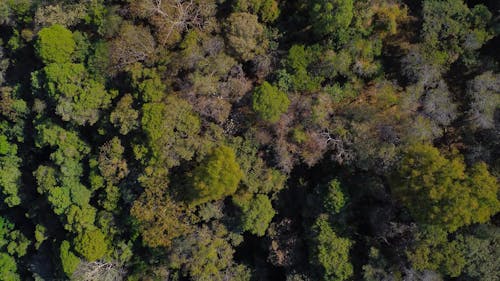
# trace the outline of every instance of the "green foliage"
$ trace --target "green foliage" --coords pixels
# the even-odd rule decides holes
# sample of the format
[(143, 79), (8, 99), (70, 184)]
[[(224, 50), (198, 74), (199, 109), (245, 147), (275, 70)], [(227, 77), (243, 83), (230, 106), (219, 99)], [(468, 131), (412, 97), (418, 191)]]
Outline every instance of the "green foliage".
[[(472, 14), (467, 5), (461, 0), (450, 0), (444, 1), (428, 0), (423, 2), (422, 14), (423, 16), (422, 37), (424, 41), (427, 55), (433, 60), (440, 56), (444, 56), (444, 62), (450, 63), (456, 60), (458, 56), (464, 53), (479, 49), (487, 40), (491, 38), (491, 33), (485, 27), (491, 19), (491, 15), (485, 6), (481, 5), (474, 6)], [(477, 17), (481, 14), (481, 18)]]
[(0, 216), (0, 252), (6, 252), (12, 256), (21, 257), (25, 255), (27, 251), (27, 249), (31, 242), (18, 230), (16, 230), (11, 222), (4, 218)]
[(235, 198), (234, 201), (242, 211), (241, 223), (243, 230), (247, 231), (258, 236), (264, 236), (264, 235), (276, 212), (275, 211), (272, 206), (271, 201), (268, 196), (262, 194), (258, 194), (250, 199), (242, 198)]
[(329, 36), (333, 38), (339, 44), (344, 43), (348, 38), (348, 28), (353, 18), (354, 0), (316, 0), (311, 2), (311, 7), (309, 11), (314, 33), (320, 37)]
[(21, 173), (20, 169), (21, 159), (17, 155), (17, 145), (9, 143), (8, 138), (4, 135), (0, 134), (0, 185), (1, 197), (7, 206), (12, 207), (21, 204), (21, 199), (19, 195), (19, 187), (21, 183)]
[(133, 98), (130, 94), (126, 94), (119, 100), (115, 108), (110, 115), (110, 120), (113, 125), (119, 129), (120, 134), (125, 135), (138, 126), (138, 122), (139, 112), (132, 107), (133, 102)]
[(392, 187), (395, 194), (410, 211), (414, 218), (421, 223), (439, 226), (452, 232), (462, 226), (486, 221), (499, 210), (500, 204), (497, 198), (498, 186), (496, 178), (489, 174), (486, 164), (480, 163), (473, 166), (469, 171), (465, 172), (465, 165), (462, 158), (456, 156), (450, 160), (441, 155), (439, 150), (428, 144), (414, 144), (407, 149), (399, 169), (392, 183)]
[(39, 249), (40, 245), (48, 238), (46, 235), (47, 229), (45, 226), (38, 224), (37, 224), (35, 228), (35, 232), (34, 234), (36, 243), (35, 244), (35, 248), (38, 249)]
[(59, 257), (60, 257), (61, 263), (63, 270), (69, 278), (70, 277), (71, 277), (73, 273), (77, 268), (80, 263), (80, 259), (71, 251), (70, 247), (71, 247), (69, 242), (68, 241), (64, 241), (61, 243)]
[(111, 100), (115, 97), (117, 93), (113, 91), (108, 92), (102, 84), (92, 78), (91, 79), (83, 64), (61, 63), (54, 63), (46, 66), (41, 72), (44, 83), (42, 89), (46, 90), (50, 98), (56, 102), (56, 113), (61, 116), (64, 121), (72, 121), (79, 125), (83, 125), (87, 124), (92, 125), (97, 122), (103, 109), (107, 109), (111, 104)]
[(465, 266), (463, 271), (468, 280), (499, 280), (500, 265), (498, 263), (498, 257), (500, 254), (500, 231), (498, 227), (494, 226), (479, 226), (471, 235), (460, 235), (458, 238), (460, 250), (466, 261)]
[(142, 111), (143, 115), (141, 121), (142, 128), (147, 135), (153, 158), (164, 165), (168, 168), (177, 165), (181, 159), (188, 160), (193, 156), (196, 143), (195, 137), (199, 131), (201, 126), (199, 117), (192, 112), (192, 108), (186, 101), (173, 96), (168, 96), (164, 102), (144, 104)]
[(234, 150), (231, 148), (223, 145), (214, 149), (210, 155), (206, 157), (202, 163), (201, 163), (194, 169), (192, 179), (191, 204), (196, 205), (214, 200), (218, 200), (230, 195), (234, 194), (243, 175), (241, 170), (236, 160), (236, 156)]
[(330, 181), (326, 188), (326, 191), (323, 204), (326, 210), (332, 214), (336, 214), (340, 212), (343, 207), (345, 206), (347, 199), (343, 192), (339, 181), (335, 179), (335, 180)]
[(17, 270), (16, 260), (8, 254), (0, 252), (0, 275), (3, 281), (17, 281), (21, 280), (20, 276), (18, 275)]
[(277, 1), (273, 0), (237, 0), (234, 4), (234, 10), (237, 12), (250, 12), (254, 14), (258, 14), (262, 22), (272, 22), (276, 20), (279, 16), (280, 12)]
[(100, 259), (104, 257), (108, 252), (108, 243), (103, 233), (98, 229), (88, 229), (81, 232), (80, 231), (74, 241), (74, 249), (88, 261), (92, 262)]
[(281, 115), (287, 111), (289, 106), (290, 102), (286, 94), (270, 84), (266, 80), (263, 84), (255, 88), (252, 98), (252, 102), (253, 110), (259, 114), (262, 119), (273, 123), (278, 121)]
[(284, 90), (288, 90), (312, 92), (321, 88), (321, 83), (324, 79), (323, 77), (315, 75), (309, 71), (311, 65), (318, 61), (319, 52), (317, 46), (307, 47), (303, 45), (293, 45), (290, 49), (288, 55), (284, 61), (285, 72), (279, 72), (279, 86)]
[(73, 36), (72, 32), (61, 25), (56, 24), (49, 27), (43, 28), (38, 34), (38, 39), (35, 46), (38, 55), (42, 60), (45, 64), (56, 63), (65, 63), (70, 62), (72, 54), (75, 50), (76, 46)]
[(116, 184), (125, 177), (127, 176), (128, 172), (127, 163), (123, 157), (124, 149), (119, 138), (115, 137), (106, 143), (101, 147), (98, 161), (99, 169), (104, 178), (111, 183)]
[(353, 274), (353, 267), (349, 260), (349, 251), (353, 243), (349, 239), (340, 237), (336, 234), (329, 224), (328, 217), (320, 216), (316, 221), (312, 228), (313, 232), (312, 246), (311, 251), (313, 264), (319, 267), (321, 271), (322, 279), (326, 281), (337, 281), (348, 280)]
[(429, 227), (420, 232), (417, 237), (417, 241), (414, 250), (408, 253), (408, 258), (412, 263), (414, 268), (418, 270), (436, 270), (446, 275), (453, 277), (459, 276), (465, 264), (465, 260), (460, 250), (457, 241), (448, 241), (447, 236), (447, 232), (437, 227)]
[(248, 270), (240, 265), (235, 265), (232, 259), (234, 251), (226, 239), (228, 234), (226, 229), (223, 226), (219, 225), (212, 230), (205, 226), (190, 234), (176, 241), (169, 255), (169, 262), (171, 267), (175, 269), (181, 269), (185, 276), (189, 275), (194, 281), (206, 281), (211, 280), (215, 281), (232, 280), (250, 280)]

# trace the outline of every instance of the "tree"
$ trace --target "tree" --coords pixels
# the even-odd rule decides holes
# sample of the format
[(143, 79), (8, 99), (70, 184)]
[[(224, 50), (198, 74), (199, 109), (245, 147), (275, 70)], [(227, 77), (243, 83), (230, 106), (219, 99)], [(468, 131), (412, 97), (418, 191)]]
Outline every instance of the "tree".
[(189, 276), (192, 280), (197, 281), (214, 280), (212, 281), (235, 280), (249, 280), (250, 275), (247, 269), (239, 265), (234, 264), (232, 257), (233, 257), (234, 250), (228, 242), (228, 231), (221, 225), (216, 225), (211, 229), (205, 225), (190, 234), (176, 240), (169, 253), (168, 259), (170, 267), (176, 269), (181, 269), (184, 276)]
[(498, 184), (496, 178), (489, 174), (486, 164), (482, 163), (476, 164), (467, 171), (462, 158), (455, 155), (453, 159), (448, 159), (441, 155), (438, 149), (428, 144), (414, 144), (407, 148), (398, 171), (392, 181), (391, 185), (394, 193), (409, 210), (415, 219), (421, 223), (439, 226), (448, 231), (452, 232), (462, 226), (478, 222), (485, 222), (500, 209), (500, 203), (497, 198)]
[(327, 36), (331, 36), (339, 44), (344, 43), (348, 37), (348, 28), (353, 18), (354, 0), (316, 0), (311, 2), (311, 7), (309, 10), (310, 18), (312, 22), (313, 30), (316, 35), (320, 37)]
[(464, 257), (460, 251), (457, 241), (448, 241), (446, 231), (437, 227), (427, 227), (417, 234), (416, 241), (413, 249), (407, 255), (414, 268), (421, 271), (426, 270), (436, 270), (441, 273), (448, 276), (455, 277), (459, 276), (465, 264), (465, 260)]
[(246, 61), (251, 60), (257, 55), (262, 54), (267, 50), (267, 41), (264, 35), (264, 28), (258, 21), (257, 16), (247, 13), (232, 13), (228, 18), (225, 26), (226, 32), (226, 36), (228, 40), (229, 46), (239, 59)]
[(277, 1), (273, 0), (237, 0), (234, 4), (234, 10), (237, 12), (247, 12), (255, 14), (258, 14), (262, 22), (272, 22), (276, 20), (279, 16), (280, 12)]
[(137, 62), (142, 62), (151, 60), (154, 57), (156, 49), (156, 43), (148, 28), (141, 26), (136, 26), (130, 23), (126, 22), (120, 27), (119, 36), (111, 42), (110, 53), (110, 59), (112, 67), (116, 70), (120, 70), (127, 66)]
[(145, 189), (139, 198), (134, 202), (130, 212), (132, 216), (138, 220), (139, 224), (139, 230), (146, 245), (150, 247), (170, 247), (173, 239), (182, 235), (187, 232), (188, 228), (183, 220), (183, 216), (181, 206), (173, 201), (165, 192), (161, 186), (153, 186)]
[(353, 274), (353, 267), (349, 260), (349, 253), (352, 243), (349, 239), (340, 237), (336, 234), (329, 224), (327, 216), (321, 216), (315, 222), (312, 229), (313, 233), (312, 246), (311, 251), (313, 264), (320, 268), (322, 279), (326, 281), (340, 281), (349, 279)]
[(81, 261), (80, 260), (71, 250), (70, 248), (70, 244), (68, 241), (64, 241), (61, 243), (59, 257), (61, 261), (62, 268), (68, 277), (71, 277), (73, 273), (77, 268)]
[(210, 155), (194, 169), (192, 178), (191, 203), (192, 205), (196, 205), (214, 200), (218, 200), (230, 195), (234, 194), (243, 175), (243, 174), (236, 160), (236, 156), (234, 150), (231, 148), (223, 145), (214, 149)]
[(21, 172), (19, 168), (21, 160), (17, 155), (17, 145), (9, 143), (5, 135), (0, 134), (0, 184), (1, 196), (6, 204), (11, 207), (21, 204), (21, 200), (19, 192), (19, 187), (21, 183)]
[(6, 252), (12, 256), (21, 257), (25, 255), (28, 247), (31, 243), (25, 235), (18, 230), (16, 230), (14, 224), (8, 220), (0, 216), (0, 252)]
[(71, 56), (75, 49), (76, 45), (73, 36), (72, 32), (61, 25), (56, 24), (49, 27), (43, 28), (38, 34), (38, 39), (35, 46), (37, 53), (42, 60), (45, 64), (56, 63), (65, 63), (71, 61)]
[(119, 138), (115, 137), (107, 142), (101, 147), (98, 161), (99, 163), (99, 170), (106, 180), (113, 184), (116, 184), (125, 177), (127, 176), (128, 170), (126, 161), (123, 157), (124, 149)]
[(213, 8), (207, 0), (202, 2), (191, 0), (186, 1), (166, 0), (161, 1), (149, 0), (138, 0), (132, 2), (130, 6), (131, 12), (139, 17), (147, 19), (156, 29), (156, 36), (162, 45), (172, 45), (180, 40), (184, 31), (191, 27), (202, 27), (204, 20), (204, 15), (208, 16), (213, 12)]
[(473, 80), (468, 82), (467, 94), (470, 99), (470, 108), (468, 113), (472, 126), (478, 128), (485, 128), (483, 129), (493, 128), (495, 124), (494, 115), (495, 117), (495, 112), (500, 106), (500, 75), (490, 72), (486, 72), (477, 76)]
[(500, 266), (498, 263), (498, 257), (500, 254), (500, 249), (499, 245), (500, 241), (500, 231), (498, 227), (491, 225), (480, 225), (470, 234), (459, 235), (457, 239), (461, 253), (465, 259), (465, 266), (463, 271), (467, 280), (489, 280), (496, 281), (500, 279)]
[(63, 63), (59, 64), (49, 64), (40, 73), (44, 82), (39, 87), (35, 77), (33, 82), (34, 86), (40, 90), (45, 90), (48, 94), (50, 98), (56, 102), (56, 113), (61, 116), (64, 121), (72, 121), (79, 125), (83, 125), (87, 124), (92, 125), (97, 122), (103, 109), (107, 109), (111, 104), (111, 100), (118, 94), (114, 91), (108, 92), (102, 84), (91, 78), (82, 64)]
[(346, 203), (347, 199), (343, 192), (338, 180), (334, 179), (328, 183), (324, 199), (323, 204), (326, 210), (328, 210), (331, 214), (335, 214), (339, 213)]
[(276, 212), (275, 211), (272, 206), (271, 201), (266, 195), (261, 194), (257, 194), (250, 199), (242, 198), (240, 200), (234, 199), (235, 203), (239, 206), (242, 212), (241, 223), (243, 230), (247, 231), (258, 236), (264, 236), (265, 232), (269, 226)]
[(115, 108), (110, 115), (110, 120), (112, 124), (119, 128), (119, 132), (123, 135), (127, 135), (130, 131), (138, 127), (138, 122), (139, 112), (132, 107), (133, 102), (133, 98), (131, 94), (126, 94), (119, 100)]
[(141, 127), (148, 137), (148, 143), (151, 149), (153, 162), (157, 162), (169, 168), (178, 165), (180, 160), (189, 160), (193, 156), (196, 145), (197, 145), (196, 138), (201, 126), (200, 120), (198, 116), (192, 112), (192, 108), (186, 101), (171, 95), (161, 102), (153, 102), (144, 104), (142, 111)]
[[(486, 24), (491, 20), (491, 14), (486, 7), (482, 5), (478, 5), (472, 9), (476, 12), (473, 14), (462, 0), (450, 0), (444, 1), (432, 0), (428, 0), (423, 2), (422, 12), (423, 22), (421, 33), (426, 49), (426, 55), (441, 64), (451, 63), (457, 59), (459, 55), (479, 49), (487, 40), (491, 38), (491, 32), (485, 29)], [(477, 17), (478, 13), (483, 16)]]
[(86, 229), (85, 231), (79, 232), (74, 241), (74, 249), (80, 254), (88, 261), (92, 262), (100, 259), (104, 257), (108, 252), (108, 243), (103, 233), (98, 229)]
[(262, 119), (273, 123), (278, 121), (281, 115), (287, 111), (289, 106), (290, 102), (286, 94), (278, 89), (267, 82), (264, 82), (263, 84), (255, 88), (252, 98), (252, 105), (254, 110)]
[(21, 280), (20, 276), (18, 275), (17, 270), (16, 260), (12, 257), (6, 253), (0, 252), (0, 275), (4, 281), (17, 281)]

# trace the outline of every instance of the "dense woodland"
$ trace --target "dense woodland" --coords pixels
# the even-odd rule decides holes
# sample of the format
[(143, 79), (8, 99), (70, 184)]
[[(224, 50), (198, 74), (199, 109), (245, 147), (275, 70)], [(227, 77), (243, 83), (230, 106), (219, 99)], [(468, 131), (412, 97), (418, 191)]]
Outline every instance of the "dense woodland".
[(316, 281), (364, 280), (368, 281), (467, 280), (500, 281), (500, 204), (499, 199), (500, 145), (500, 2), (496, 0), (13, 0), (0, 0), (0, 280), (69, 280)]

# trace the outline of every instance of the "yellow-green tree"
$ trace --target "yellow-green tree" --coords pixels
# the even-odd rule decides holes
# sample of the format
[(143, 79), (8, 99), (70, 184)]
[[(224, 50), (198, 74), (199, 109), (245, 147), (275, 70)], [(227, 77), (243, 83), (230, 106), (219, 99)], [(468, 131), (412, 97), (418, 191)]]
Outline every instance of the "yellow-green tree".
[(462, 157), (455, 155), (449, 159), (442, 155), (438, 149), (429, 144), (414, 144), (406, 149), (401, 165), (392, 181), (392, 189), (394, 193), (409, 210), (413, 217), (420, 223), (439, 226), (448, 231), (452, 232), (462, 226), (474, 223), (484, 223), (493, 215), (500, 210), (500, 204), (497, 198), (498, 186), (497, 179), (488, 172), (486, 164), (482, 163), (476, 164), (467, 170)]
[(192, 184), (192, 191), (191, 200), (193, 205), (204, 203), (209, 201), (221, 199), (229, 195), (234, 194), (243, 175), (243, 174), (236, 160), (235, 151), (231, 148), (224, 145), (214, 149), (212, 153), (193, 171)]

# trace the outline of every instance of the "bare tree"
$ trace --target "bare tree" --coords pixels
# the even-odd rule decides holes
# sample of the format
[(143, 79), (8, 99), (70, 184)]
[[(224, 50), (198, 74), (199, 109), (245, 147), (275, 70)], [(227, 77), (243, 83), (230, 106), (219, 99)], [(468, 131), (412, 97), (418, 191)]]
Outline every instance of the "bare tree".
[(123, 280), (126, 274), (126, 270), (121, 267), (115, 263), (111, 262), (96, 261), (94, 262), (81, 262), (76, 271), (72, 274), (71, 280), (80, 281), (119, 281)]

